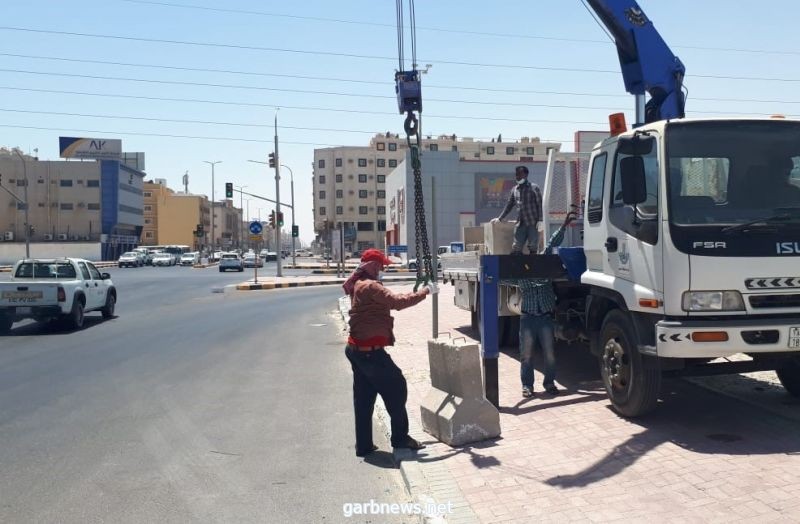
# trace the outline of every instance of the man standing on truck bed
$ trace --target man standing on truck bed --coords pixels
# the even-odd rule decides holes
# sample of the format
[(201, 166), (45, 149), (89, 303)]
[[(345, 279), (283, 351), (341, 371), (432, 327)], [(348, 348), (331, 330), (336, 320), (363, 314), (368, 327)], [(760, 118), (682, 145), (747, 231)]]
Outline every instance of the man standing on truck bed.
[(517, 255), (521, 254), (527, 238), (528, 247), (531, 254), (537, 253), (539, 240), (538, 224), (542, 219), (542, 194), (538, 185), (530, 183), (528, 179), (529, 169), (525, 166), (517, 166), (516, 171), (516, 185), (511, 192), (507, 203), (500, 216), (492, 220), (492, 223), (501, 222), (511, 211), (515, 205), (519, 205), (519, 212), (514, 231), (514, 238), (511, 254)]

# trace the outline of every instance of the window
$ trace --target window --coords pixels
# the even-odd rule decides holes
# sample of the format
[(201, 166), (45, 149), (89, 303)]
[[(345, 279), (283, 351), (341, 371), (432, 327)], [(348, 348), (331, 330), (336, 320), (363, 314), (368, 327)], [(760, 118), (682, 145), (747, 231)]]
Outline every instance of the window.
[(649, 244), (656, 244), (658, 240), (657, 218), (658, 210), (658, 160), (655, 146), (650, 153), (641, 157), (644, 165), (646, 195), (646, 201), (635, 206), (626, 205), (623, 201), (620, 171), (621, 161), (629, 155), (617, 154), (615, 159), (612, 187), (613, 187), (611, 203), (609, 210), (609, 221), (615, 226), (636, 238)]
[(101, 274), (97, 268), (93, 265), (93, 264), (89, 263), (87, 265), (93, 279), (96, 280), (102, 280), (102, 278)]
[(338, 215), (342, 215), (343, 213), (343, 206), (336, 206), (336, 214)]
[(367, 165), (367, 159), (363, 158), (359, 158), (358, 161), (358, 166), (361, 167), (366, 167)]
[(604, 181), (607, 159), (607, 154), (603, 153), (595, 158), (591, 170), (591, 177), (588, 200), (588, 217), (589, 223), (598, 223), (602, 220), (603, 204), (603, 191)]
[(513, 155), (514, 153), (514, 147), (506, 147), (506, 154), (509, 155)]
[(98, 203), (91, 203), (87, 204), (87, 210), (99, 211), (100, 209), (100, 204)]
[(376, 145), (376, 149), (379, 151), (384, 151), (385, 149), (385, 143), (381, 142), (378, 142)]
[(152, 206), (150, 205), (144, 205), (143, 211), (144, 210), (146, 212), (152, 211)]
[(386, 207), (384, 206), (379, 206), (378, 205), (377, 210), (378, 215), (385, 215), (386, 213)]
[(86, 186), (89, 187), (100, 187), (100, 181), (98, 180), (87, 180)]
[(526, 154), (529, 155), (534, 155), (534, 147), (527, 147), (526, 150)]
[(147, 232), (145, 232), (145, 239), (153, 239), (154, 237), (154, 233), (149, 231)]
[(335, 177), (335, 182), (338, 183), (342, 183), (343, 181), (343, 175), (341, 174), (337, 174)]
[(358, 182), (361, 183), (366, 183), (367, 181), (367, 175), (365, 174), (359, 174), (358, 177)]
[(80, 270), (84, 280), (90, 280), (91, 278), (90, 273), (84, 262), (80, 262), (79, 265)]
[(363, 215), (367, 215), (368, 213), (368, 207), (366, 206), (359, 206), (359, 214)]
[(377, 160), (377, 167), (385, 167), (386, 165), (386, 161), (384, 158), (380, 158), (378, 159)]
[(147, 225), (151, 225), (152, 223), (152, 219), (146, 218), (144, 220), (144, 224)]
[(73, 203), (61, 203), (60, 205), (60, 209), (63, 210), (73, 210)]
[(357, 230), (360, 231), (373, 231), (374, 229), (374, 223), (370, 222), (358, 222), (357, 226)]
[(319, 215), (321, 216), (325, 216), (326, 214), (326, 208), (324, 207), (320, 207), (319, 210)]
[(382, 199), (384, 199), (386, 194), (385, 190), (378, 190), (377, 193), (377, 198)]
[(397, 151), (397, 143), (389, 143), (388, 146), (388, 150), (391, 151)]
[(335, 194), (336, 198), (343, 198), (343, 190), (341, 189), (337, 189)]
[(320, 191), (319, 192), (319, 199), (325, 199), (326, 197), (326, 191), (322, 190)]
[(45, 203), (41, 202), (39, 202), (38, 205), (38, 207), (43, 208), (45, 207)]
[(23, 187), (26, 185), (26, 181), (23, 179), (17, 179), (16, 181), (16, 185), (19, 187)]
[(318, 162), (318, 167), (321, 168), (325, 168), (325, 161), (324, 159), (320, 159)]
[(368, 191), (366, 190), (359, 190), (359, 198), (367, 198), (368, 196)]
[(37, 181), (37, 183), (42, 184), (44, 184), (44, 179), (40, 178)]
[(342, 167), (343, 164), (342, 159), (343, 158), (336, 158), (335, 161), (335, 167)]
[(458, 146), (456, 145), (452, 145), (451, 147), (451, 151), (457, 152), (458, 150)]
[(319, 175), (318, 178), (318, 183), (320, 184), (324, 184), (326, 183), (326, 179), (325, 175)]
[(390, 168), (394, 168), (397, 167), (397, 160), (395, 159), (389, 159), (388, 164)]
[(60, 187), (72, 187), (73, 185), (73, 181), (71, 180), (67, 180), (64, 179), (60, 180)]
[(145, 198), (149, 198), (152, 197), (152, 192), (146, 191), (143, 193), (143, 197)]
[(378, 220), (378, 231), (385, 232), (386, 230), (386, 221), (384, 220)]
[(438, 144), (432, 144), (434, 143), (430, 144), (429, 145), (429, 150), (432, 151), (438, 151)]
[(493, 155), (495, 154), (495, 150), (494, 146), (487, 146), (486, 151), (487, 155)]

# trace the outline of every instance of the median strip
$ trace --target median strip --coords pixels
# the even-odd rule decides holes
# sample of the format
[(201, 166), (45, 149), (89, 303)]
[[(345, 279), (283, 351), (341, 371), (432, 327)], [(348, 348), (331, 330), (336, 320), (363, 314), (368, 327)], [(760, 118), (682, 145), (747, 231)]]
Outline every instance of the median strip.
[[(257, 284), (249, 282), (236, 285), (236, 289), (241, 291), (264, 290), (270, 290), (284, 288), (291, 288), (343, 284), (346, 279), (337, 279), (301, 281), (266, 282)], [(415, 277), (397, 277), (384, 279), (386, 283), (399, 282), (412, 282), (416, 280)]]

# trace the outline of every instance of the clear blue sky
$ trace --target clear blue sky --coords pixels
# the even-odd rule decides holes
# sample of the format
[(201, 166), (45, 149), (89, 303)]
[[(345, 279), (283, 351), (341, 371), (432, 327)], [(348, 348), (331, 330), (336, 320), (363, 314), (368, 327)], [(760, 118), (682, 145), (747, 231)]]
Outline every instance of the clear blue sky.
[[(285, 2), (246, 0), (4, 0), (0, 35), (0, 145), (39, 149), (40, 159), (58, 158), (58, 135), (122, 138), (125, 151), (145, 151), (149, 177), (166, 179), (177, 189), (183, 173), (189, 171), (191, 192), (211, 194), (210, 169), (202, 160), (217, 160), (216, 196), (223, 197), (225, 181), (249, 185), (247, 190), (274, 198), (274, 181), (263, 166), (246, 162), (250, 159), (264, 160), (272, 149), (274, 108), (280, 107), (281, 162), (294, 170), (298, 221), (304, 241), (312, 240), (311, 169), (314, 148), (335, 145), (364, 145), (373, 132), (401, 132), (403, 117), (397, 114), (392, 81), (397, 62), (395, 2), (370, 0)], [(607, 128), (607, 114), (624, 109), (631, 123), (632, 98), (624, 91), (614, 46), (578, 0), (477, 2), (469, 0), (417, 1), (418, 57), (421, 64), (434, 64), (424, 81), (424, 133), (511, 139), (526, 135), (565, 142), (570, 151), (574, 130)], [(800, 5), (788, 0), (750, 4), (716, 0), (641, 0), (641, 6), (687, 68), (688, 116), (800, 113), (800, 47), (795, 38)], [(199, 46), (12, 30), (8, 28), (71, 32), (225, 45)], [(222, 104), (24, 91), (19, 88), (158, 98), (213, 100)], [(35, 57), (167, 66), (160, 68), (43, 59)], [(122, 80), (58, 76), (54, 73), (126, 78)], [(501, 92), (497, 90), (547, 91), (590, 95)], [(782, 80), (752, 80), (696, 76), (768, 77)], [(281, 198), (288, 198), (288, 172), (284, 172)], [(157, 137), (148, 134), (214, 137), (218, 139)], [(465, 66), (443, 62), (467, 62), (510, 67)], [(574, 72), (538, 70), (531, 67), (573, 68)], [(264, 218), (267, 205), (250, 202), (251, 217), (260, 204)], [(203, 121), (184, 123), (129, 118)], [(376, 58), (335, 56), (319, 52), (367, 56)], [(229, 87), (161, 83), (225, 84)], [(92, 115), (84, 116), (31, 113), (22, 111)], [(327, 80), (293, 78), (285, 76), (323, 77)], [(190, 71), (170, 67), (215, 70)]]

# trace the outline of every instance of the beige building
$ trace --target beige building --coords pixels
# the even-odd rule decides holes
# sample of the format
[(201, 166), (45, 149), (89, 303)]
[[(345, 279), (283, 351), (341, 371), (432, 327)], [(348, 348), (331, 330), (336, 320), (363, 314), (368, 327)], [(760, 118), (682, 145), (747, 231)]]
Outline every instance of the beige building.
[[(343, 227), (345, 234), (345, 248), (349, 251), (363, 250), (372, 247), (384, 248), (387, 210), (385, 182), (387, 175), (405, 159), (407, 147), (405, 138), (391, 133), (374, 135), (368, 146), (347, 146), (332, 148), (315, 149), (313, 168), (313, 200), (314, 226), (317, 239), (324, 243), (331, 228)], [(425, 151), (458, 151), (462, 160), (490, 161), (495, 160), (529, 162), (546, 160), (548, 152), (552, 149), (559, 151), (562, 144), (554, 142), (543, 142), (536, 138), (523, 137), (519, 141), (507, 142), (500, 137), (494, 142), (477, 141), (470, 138), (459, 138), (454, 135), (442, 135), (435, 138), (429, 137), (422, 141), (423, 157)]]
[(218, 248), (226, 249), (239, 248), (243, 246), (241, 225), (242, 221), (242, 210), (238, 208), (234, 207), (232, 200), (227, 199), (220, 202), (214, 202), (214, 226), (213, 230), (216, 238), (214, 244)]
[[(208, 245), (211, 233), (211, 223), (210, 204), (206, 196), (176, 192), (166, 186), (166, 180), (158, 180), (154, 182), (146, 181), (144, 185), (144, 227), (142, 233), (142, 245), (187, 245), (194, 250), (202, 250)], [(197, 229), (198, 224), (203, 224), (204, 234), (202, 238), (196, 237), (194, 233)]]

